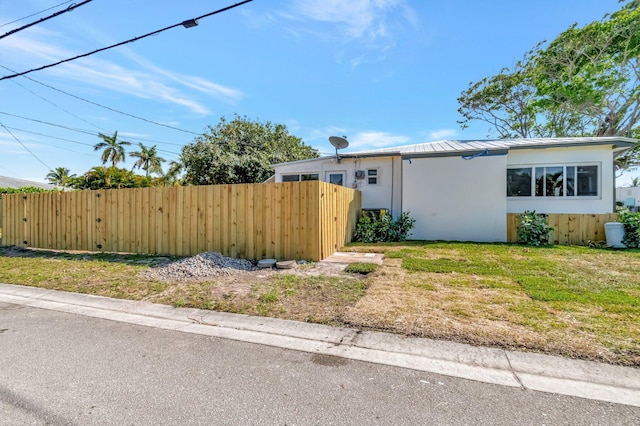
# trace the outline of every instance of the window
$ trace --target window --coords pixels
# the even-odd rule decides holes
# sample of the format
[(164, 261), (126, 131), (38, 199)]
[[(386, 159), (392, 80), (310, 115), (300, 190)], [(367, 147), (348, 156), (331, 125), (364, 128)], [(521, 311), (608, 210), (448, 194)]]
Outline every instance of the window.
[(374, 185), (378, 183), (378, 170), (376, 169), (367, 169), (367, 183), (370, 184), (374, 184)]
[(332, 184), (343, 186), (344, 184), (344, 180), (343, 173), (329, 173), (328, 176), (328, 182)]
[(316, 172), (316, 174), (294, 174), (282, 175), (282, 182), (295, 182), (302, 181), (319, 180), (319, 176)]
[(542, 197), (565, 197), (598, 196), (599, 179), (598, 165), (582, 165), (562, 166), (554, 165), (552, 166), (544, 166), (513, 168), (507, 169), (507, 197), (525, 197), (529, 196)]
[(319, 175), (317, 174), (302, 174), (301, 177), (301, 181), (314, 181), (319, 180)]

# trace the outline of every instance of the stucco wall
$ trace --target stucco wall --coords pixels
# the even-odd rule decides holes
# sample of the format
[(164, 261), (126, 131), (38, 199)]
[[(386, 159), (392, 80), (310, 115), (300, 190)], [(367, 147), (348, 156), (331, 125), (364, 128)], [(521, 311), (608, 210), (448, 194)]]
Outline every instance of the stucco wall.
[[(281, 182), (283, 175), (295, 173), (317, 173), (321, 181), (326, 181), (327, 172), (344, 172), (346, 177), (344, 186), (357, 189), (362, 192), (362, 208), (367, 209), (390, 209), (394, 216), (401, 214), (401, 201), (402, 163), (399, 157), (377, 157), (375, 158), (343, 158), (339, 163), (331, 158), (297, 162), (279, 165), (275, 167), (275, 182)], [(369, 184), (366, 176), (362, 179), (356, 179), (356, 170), (364, 170), (366, 175), (366, 169), (378, 169), (378, 184)]]
[(403, 166), (403, 211), (410, 211), (410, 216), (417, 220), (410, 239), (462, 241), (506, 242), (506, 180), (505, 176), (506, 156), (499, 156), (479, 157), (467, 161), (459, 157), (444, 157), (412, 159), (410, 164), (405, 159)]
[(599, 168), (599, 185), (597, 197), (507, 197), (507, 212), (512, 213), (520, 213), (526, 210), (534, 210), (540, 213), (609, 213), (614, 211), (614, 181), (613, 154), (611, 146), (596, 146), (594, 147), (564, 148), (521, 150), (511, 150), (507, 156), (507, 167), (550, 165), (570, 165), (597, 164)]

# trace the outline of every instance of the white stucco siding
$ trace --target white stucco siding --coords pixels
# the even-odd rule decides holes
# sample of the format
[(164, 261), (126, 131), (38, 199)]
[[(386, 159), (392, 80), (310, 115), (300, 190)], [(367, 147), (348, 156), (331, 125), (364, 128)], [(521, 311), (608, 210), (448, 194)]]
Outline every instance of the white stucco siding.
[(403, 162), (403, 211), (410, 211), (410, 216), (417, 220), (411, 236), (412, 239), (461, 241), (500, 242), (506, 241), (506, 181), (505, 176), (506, 156), (497, 156), (479, 157), (469, 160), (463, 160), (460, 156), (452, 157), (417, 158)]
[(512, 213), (520, 213), (530, 209), (540, 213), (609, 213), (614, 211), (614, 201), (615, 203), (613, 154), (611, 145), (603, 146), (521, 150), (511, 150), (507, 157), (507, 167), (565, 166), (598, 165), (598, 195), (587, 197), (507, 197), (507, 212)]
[[(318, 174), (320, 180), (328, 182), (328, 173), (345, 173), (344, 186), (360, 190), (362, 194), (362, 208), (367, 209), (383, 209), (390, 210), (395, 217), (401, 213), (401, 199), (402, 163), (399, 157), (375, 157), (373, 158), (343, 158), (339, 163), (332, 158), (296, 162), (283, 164), (275, 166), (275, 182), (283, 182), (282, 176), (292, 174)], [(376, 170), (376, 184), (369, 182), (368, 170)], [(356, 173), (359, 169), (365, 173), (362, 179), (356, 178)]]

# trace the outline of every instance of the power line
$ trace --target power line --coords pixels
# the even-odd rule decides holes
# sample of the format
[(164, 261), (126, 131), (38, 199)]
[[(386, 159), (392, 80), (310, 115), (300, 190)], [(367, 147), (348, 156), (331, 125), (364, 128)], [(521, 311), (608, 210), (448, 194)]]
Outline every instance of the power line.
[(24, 17), (5, 23), (0, 25), (0, 28), (29, 18), (36, 15), (40, 14), (65, 4), (70, 3), (75, 0), (68, 0), (61, 3), (55, 5), (43, 10), (36, 12)]
[[(51, 126), (60, 128), (71, 131), (93, 136), (98, 136), (95, 132), (90, 130), (75, 128), (45, 121), (33, 118), (26, 117), (1, 111), (0, 110), (0, 114), (12, 117), (34, 122)], [(148, 139), (132, 137), (128, 137), (128, 139), (137, 140), (159, 144), (178, 146), (180, 147), (185, 146), (182, 144), (169, 142), (157, 141)], [(175, 152), (165, 151), (167, 152), (174, 153)]]
[[(19, 131), (25, 133), (36, 135), (58, 140), (91, 147), (93, 148), (96, 145), (90, 143), (77, 141), (69, 139), (41, 133), (23, 129), (7, 126), (5, 127), (12, 130)], [(157, 149), (159, 151), (175, 155), (180, 155), (179, 153), (172, 151)], [(55, 145), (53, 147), (57, 148), (61, 148)], [(71, 152), (77, 152), (76, 150)], [(127, 138), (130, 139), (132, 138)]]
[[(44, 83), (27, 76), (22, 76), (25, 78), (33, 82), (58, 92), (82, 101), (119, 114), (140, 120), (148, 123), (178, 131), (199, 136), (202, 134), (158, 122), (113, 108), (84, 98), (65, 91)], [(0, 65), (3, 68), (15, 73), (15, 71), (5, 66)]]
[(80, 129), (78, 129), (53, 123), (31, 118), (5, 112), (0, 111), (0, 114), (9, 116), (26, 120), (39, 123), (61, 128), (67, 130), (73, 131), (90, 135), (96, 136), (96, 132)]
[(254, 0), (245, 0), (235, 4), (222, 8), (201, 16), (191, 19), (186, 20), (181, 22), (161, 29), (109, 46), (97, 49), (93, 51), (43, 66), (19, 73), (2, 77), (0, 77), (0, 81), (28, 74), (29, 73), (42, 70), (81, 58), (89, 56), (99, 52), (130, 43), (155, 35), (176, 27), (181, 26), (188, 28), (198, 25), (198, 20), (217, 14), (224, 12)]
[(32, 26), (43, 22), (63, 14), (71, 11), (94, 0), (86, 0), (77, 4), (73, 4), (67, 8), (63, 10), (56, 12), (53, 14), (41, 19), (37, 21), (32, 22), (23, 26), (12, 30), (6, 33), (0, 37), (2, 39), (8, 36), (28, 28)]
[(41, 133), (35, 132), (28, 130), (17, 128), (9, 126), (4, 126), (7, 128), (12, 130), (19, 131), (25, 133), (41, 136), (49, 138), (68, 142), (76, 144), (88, 146), (92, 147), (95, 146), (89, 143), (83, 142), (82, 142), (64, 138), (62, 138), (54, 136)]
[(37, 160), (42, 164), (49, 170), (53, 169), (50, 167), (45, 163), (29, 149), (1, 122), (0, 121), (0, 126), (4, 128), (23, 148), (27, 151)]
[[(79, 116), (71, 112), (49, 100), (39, 95), (30, 89), (25, 86), (14, 80), (13, 82), (25, 90), (44, 101), (66, 113), (92, 126), (100, 130), (106, 131), (105, 129)], [(29, 77), (24, 77), (27, 78)]]

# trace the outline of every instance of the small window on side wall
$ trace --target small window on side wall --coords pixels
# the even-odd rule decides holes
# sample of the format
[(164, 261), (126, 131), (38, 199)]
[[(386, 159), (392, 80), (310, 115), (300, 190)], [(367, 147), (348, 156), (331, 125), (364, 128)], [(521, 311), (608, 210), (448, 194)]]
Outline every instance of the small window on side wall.
[(283, 175), (282, 178), (282, 182), (295, 182), (300, 181), (300, 175), (296, 174), (292, 175)]
[(379, 184), (378, 183), (378, 170), (376, 169), (367, 169), (367, 183), (373, 185)]

